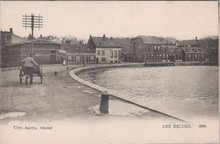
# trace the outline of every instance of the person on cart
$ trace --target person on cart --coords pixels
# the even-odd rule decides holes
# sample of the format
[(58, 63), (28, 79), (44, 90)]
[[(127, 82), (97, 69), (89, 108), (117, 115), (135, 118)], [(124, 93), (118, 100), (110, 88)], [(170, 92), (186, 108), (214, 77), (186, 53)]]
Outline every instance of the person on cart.
[(28, 77), (30, 77), (30, 84), (34, 83), (33, 82), (33, 78), (34, 68), (38, 66), (39, 66), (36, 62), (33, 57), (34, 55), (33, 53), (29, 53), (31, 54), (26, 58), (22, 60), (23, 68), (25, 76), (25, 82), (27, 85), (28, 81)]

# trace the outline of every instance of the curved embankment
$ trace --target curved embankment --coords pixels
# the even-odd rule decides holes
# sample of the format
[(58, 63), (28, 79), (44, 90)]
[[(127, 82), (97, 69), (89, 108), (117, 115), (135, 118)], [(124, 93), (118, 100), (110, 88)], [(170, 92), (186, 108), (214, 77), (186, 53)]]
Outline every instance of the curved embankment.
[(131, 97), (121, 93), (118, 93), (114, 91), (98, 85), (91, 83), (80, 78), (77, 75), (82, 72), (88, 70), (101, 68), (105, 68), (122, 67), (140, 66), (143, 66), (143, 64), (110, 64), (108, 65), (103, 65), (83, 67), (78, 68), (70, 71), (69, 73), (72, 78), (81, 83), (85, 85), (95, 89), (101, 92), (106, 91), (107, 91), (108, 94), (119, 99), (124, 101), (135, 105), (149, 110), (153, 112), (155, 112), (163, 115), (180, 121), (186, 122), (188, 122), (184, 120), (175, 116), (173, 116), (164, 112), (162, 112), (158, 110), (152, 109), (148, 107), (143, 105), (143, 104), (137, 102), (133, 102), (133, 100), (128, 97)]

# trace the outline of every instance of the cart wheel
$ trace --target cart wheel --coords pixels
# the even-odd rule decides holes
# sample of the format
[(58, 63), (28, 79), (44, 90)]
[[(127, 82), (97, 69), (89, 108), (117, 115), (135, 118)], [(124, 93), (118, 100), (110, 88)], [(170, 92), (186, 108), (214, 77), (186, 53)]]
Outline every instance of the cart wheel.
[(25, 76), (25, 83), (27, 86), (28, 82), (28, 78), (29, 77)]
[(22, 77), (20, 75), (20, 84), (22, 84)]
[(41, 85), (43, 82), (43, 76), (40, 77), (41, 81)]

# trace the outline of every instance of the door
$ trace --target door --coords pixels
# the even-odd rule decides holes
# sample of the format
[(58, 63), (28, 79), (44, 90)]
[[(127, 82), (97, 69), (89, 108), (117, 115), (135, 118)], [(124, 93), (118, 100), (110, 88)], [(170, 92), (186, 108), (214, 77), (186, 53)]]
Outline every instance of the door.
[(50, 61), (51, 63), (55, 63), (56, 61), (56, 50), (51, 50), (50, 53)]

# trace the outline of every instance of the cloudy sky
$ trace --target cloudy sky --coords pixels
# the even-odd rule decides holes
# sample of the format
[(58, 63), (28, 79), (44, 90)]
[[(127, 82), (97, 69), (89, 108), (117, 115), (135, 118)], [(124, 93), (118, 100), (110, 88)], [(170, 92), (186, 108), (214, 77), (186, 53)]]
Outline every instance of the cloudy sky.
[(128, 1), (124, 2), (122, 1), (118, 2), (114, 1), (100, 2), (87, 2), (79, 1), (75, 2), (71, 1), (42, 1), (38, 2), (18, 1), (19, 2), (11, 1), (0, 1), (0, 18), (1, 30), (5, 31), (12, 27), (15, 34), (22, 36), (26, 36), (32, 31), (29, 29), (25, 30), (22, 26), (22, 15), (27, 14), (43, 15), (43, 29), (40, 30), (36, 29), (34, 33), (35, 37), (37, 37), (41, 34), (44, 36), (51, 34), (61, 36), (69, 34), (77, 37), (81, 39), (88, 39), (90, 35), (97, 36), (101, 36), (105, 33), (108, 37), (134, 37), (140, 35), (171, 36), (180, 39), (191, 39), (197, 36), (200, 38), (209, 35), (218, 35), (218, 2), (216, 1), (209, 2), (205, 1), (195, 2), (183, 2), (179, 1), (173, 2), (169, 2), (159, 1), (155, 2), (151, 1), (136, 1), (138, 2)]

